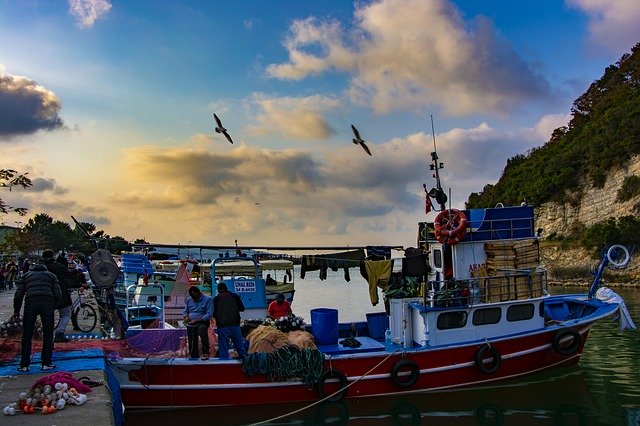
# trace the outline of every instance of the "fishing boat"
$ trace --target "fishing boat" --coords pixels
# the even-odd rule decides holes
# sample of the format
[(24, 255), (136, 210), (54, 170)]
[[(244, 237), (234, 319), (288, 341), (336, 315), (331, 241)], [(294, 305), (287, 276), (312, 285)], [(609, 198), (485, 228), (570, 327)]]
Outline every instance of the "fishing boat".
[[(617, 245), (606, 248), (591, 287), (586, 294), (550, 295), (547, 288), (546, 270), (540, 266), (539, 235), (535, 227), (533, 206), (524, 206), (458, 210), (446, 208), (446, 197), (437, 177), (437, 187), (427, 193), (427, 202), (432, 197), (441, 208), (434, 220), (418, 223), (417, 248), (406, 249), (402, 259), (366, 259), (363, 263), (372, 292), (381, 286), (388, 304), (388, 312), (365, 317), (358, 323), (340, 324), (336, 310), (320, 307), (311, 310), (311, 324), (307, 329), (314, 335), (317, 346), (313, 357), (298, 357), (298, 365), (287, 364), (276, 374), (265, 374), (266, 363), (252, 369), (252, 363), (268, 357), (224, 360), (214, 358), (204, 361), (173, 357), (159, 358), (113, 358), (109, 362), (119, 382), (124, 403), (128, 408), (216, 406), (289, 403), (314, 404), (321, 400), (335, 401), (377, 396), (409, 394), (491, 384), (544, 371), (579, 364), (590, 329), (596, 321), (615, 315), (623, 317), (624, 302), (599, 290), (602, 273), (606, 267), (621, 268), (629, 262), (631, 254), (626, 247)], [(229, 289), (243, 296), (252, 291), (260, 297), (267, 292), (255, 262), (245, 278), (229, 280)], [(437, 176), (441, 164), (434, 150), (432, 168)], [(213, 281), (219, 266), (215, 260), (211, 266)], [(285, 377), (287, 368), (294, 376)]]

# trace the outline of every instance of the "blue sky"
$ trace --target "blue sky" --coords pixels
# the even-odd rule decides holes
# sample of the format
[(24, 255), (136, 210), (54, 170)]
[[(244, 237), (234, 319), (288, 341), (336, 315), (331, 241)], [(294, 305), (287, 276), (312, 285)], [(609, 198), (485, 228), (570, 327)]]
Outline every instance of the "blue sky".
[[(508, 158), (547, 142), (553, 129), (568, 122), (572, 101), (640, 39), (640, 3), (634, 0), (587, 0), (489, 1), (407, 0), (306, 2), (302, 1), (111, 1), (107, 0), (31, 1), (0, 0), (0, 115), (0, 167), (27, 171), (37, 184), (31, 190), (2, 193), (3, 200), (70, 222), (70, 213), (113, 234), (165, 243), (241, 244), (414, 244), (417, 222), (424, 220), (422, 183), (433, 186), (426, 164), (432, 145), (429, 115), (433, 115), (440, 156), (445, 165), (443, 185), (451, 190), (453, 207), (462, 207), (469, 194), (498, 179)], [(351, 142), (350, 123), (356, 126), (372, 150), (371, 157)], [(213, 112), (218, 114), (236, 142), (232, 145), (214, 131)], [(9, 215), (1, 219), (9, 224), (19, 219)]]

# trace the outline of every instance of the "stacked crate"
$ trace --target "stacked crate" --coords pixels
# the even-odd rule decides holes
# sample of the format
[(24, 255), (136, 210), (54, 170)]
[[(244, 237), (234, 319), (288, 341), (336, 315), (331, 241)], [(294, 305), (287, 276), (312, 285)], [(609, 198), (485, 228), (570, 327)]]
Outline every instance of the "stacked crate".
[(486, 301), (491, 302), (521, 299), (525, 299), (542, 296), (543, 285), (542, 275), (535, 273), (539, 263), (539, 251), (538, 240), (533, 239), (525, 240), (491, 242), (485, 243), (486, 260), (486, 274), (490, 277), (497, 277), (483, 280), (485, 284), (484, 294)]

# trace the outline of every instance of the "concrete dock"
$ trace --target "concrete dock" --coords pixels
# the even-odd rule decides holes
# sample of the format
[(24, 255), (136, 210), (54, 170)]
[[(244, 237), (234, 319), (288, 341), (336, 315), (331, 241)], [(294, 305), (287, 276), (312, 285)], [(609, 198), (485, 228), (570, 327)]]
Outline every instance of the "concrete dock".
[[(39, 353), (33, 352), (32, 357), (31, 373), (17, 373), (15, 363), (0, 364), (0, 410), (12, 402), (17, 402), (20, 393), (26, 391), (40, 378), (49, 374), (61, 371), (69, 371), (75, 378), (88, 377), (93, 381), (104, 383), (99, 386), (93, 387), (91, 392), (87, 392), (87, 402), (81, 406), (69, 405), (62, 410), (49, 415), (38, 413), (27, 415), (20, 412), (14, 416), (5, 416), (0, 414), (0, 422), (3, 426), (20, 425), (60, 425), (105, 426), (118, 425), (119, 421), (114, 416), (112, 394), (105, 371), (105, 360), (94, 350), (89, 362), (77, 362), (82, 357), (68, 352), (61, 352), (65, 345), (60, 345), (54, 351), (53, 362), (59, 367), (43, 374), (40, 370)], [(0, 323), (9, 319), (13, 313), (13, 298), (14, 290), (0, 291)], [(74, 367), (86, 368), (82, 370), (78, 370)], [(4, 343), (0, 337), (0, 344)], [(88, 352), (83, 350), (80, 354)]]

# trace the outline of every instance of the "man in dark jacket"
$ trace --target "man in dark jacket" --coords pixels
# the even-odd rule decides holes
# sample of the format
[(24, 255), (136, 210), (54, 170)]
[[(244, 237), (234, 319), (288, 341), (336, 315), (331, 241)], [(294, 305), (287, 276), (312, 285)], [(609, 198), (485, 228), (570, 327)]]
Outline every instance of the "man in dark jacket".
[[(74, 282), (75, 280), (69, 271), (66, 265), (63, 265), (61, 261), (54, 259), (54, 252), (50, 249), (45, 249), (42, 254), (42, 258), (46, 266), (47, 270), (55, 275), (58, 281), (62, 295), (60, 303), (55, 307), (59, 313), (59, 321), (54, 331), (54, 342), (59, 343), (69, 342), (64, 333), (71, 317), (71, 310), (72, 300), (69, 292), (69, 288), (74, 288), (78, 287)], [(66, 264), (66, 258), (62, 257), (62, 258)]]
[(47, 270), (46, 266), (41, 263), (36, 263), (31, 267), (30, 271), (23, 275), (18, 282), (17, 288), (14, 297), (14, 317), (19, 317), (23, 299), (25, 303), (24, 310), (22, 342), (20, 366), (17, 371), (24, 372), (29, 371), (32, 341), (36, 320), (39, 314), (42, 323), (43, 343), (41, 358), (43, 371), (50, 370), (56, 367), (52, 364), (54, 315), (54, 306), (60, 301), (62, 296), (56, 276)]
[(245, 347), (245, 341), (241, 333), (240, 324), (240, 312), (245, 310), (244, 304), (238, 295), (229, 291), (225, 283), (220, 283), (217, 287), (218, 294), (213, 298), (213, 316), (216, 321), (216, 328), (218, 336), (219, 354), (219, 359), (229, 359), (229, 339), (233, 342), (234, 347), (240, 359), (244, 359), (247, 354)]

